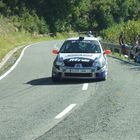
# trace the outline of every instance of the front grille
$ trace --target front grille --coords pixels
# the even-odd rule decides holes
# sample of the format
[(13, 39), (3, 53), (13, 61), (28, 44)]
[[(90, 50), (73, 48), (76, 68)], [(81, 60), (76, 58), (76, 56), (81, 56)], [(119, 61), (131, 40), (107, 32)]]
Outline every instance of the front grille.
[(70, 67), (74, 67), (76, 63), (77, 64), (80, 64), (84, 67), (92, 67), (93, 62), (88, 62), (90, 63), (84, 62), (70, 62), (66, 61), (64, 62), (65, 66)]
[(92, 73), (65, 73), (65, 76), (68, 77), (92, 77)]

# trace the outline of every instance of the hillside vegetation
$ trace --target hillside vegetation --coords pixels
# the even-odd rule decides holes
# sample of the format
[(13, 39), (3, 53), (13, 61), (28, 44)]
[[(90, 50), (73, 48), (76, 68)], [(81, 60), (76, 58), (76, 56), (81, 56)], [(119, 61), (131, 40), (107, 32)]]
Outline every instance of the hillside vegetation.
[(12, 19), (19, 30), (23, 29), (24, 28), (30, 32), (34, 32), (34, 31), (42, 33), (51, 32), (61, 32), (73, 30), (75, 31), (92, 30), (100, 30), (108, 28), (117, 23), (123, 22), (127, 22), (129, 20), (137, 20), (140, 16), (140, 1), (138, 0), (33, 0), (11, 0), (0, 0), (0, 12), (5, 16)]
[(104, 38), (104, 40), (116, 43), (120, 42), (119, 41), (118, 39), (120, 32), (124, 31), (126, 40), (127, 45), (128, 44), (135, 45), (135, 43), (137, 35), (139, 35), (140, 33), (140, 20), (134, 21), (135, 20), (130, 20), (132, 21), (129, 21), (125, 23), (121, 23), (113, 26), (107, 29), (102, 31), (101, 34)]
[[(132, 43), (134, 36), (140, 33), (139, 27), (140, 27), (140, 0), (104, 0), (106, 1), (100, 0), (33, 0), (35, 1), (29, 0), (0, 0), (0, 61), (8, 51), (17, 46), (30, 43), (38, 40), (37, 36), (41, 34), (46, 36), (49, 33), (53, 33), (53, 37), (64, 33), (82, 31), (86, 31), (91, 30), (99, 33), (100, 32), (104, 39), (110, 41), (117, 42), (119, 33), (120, 31), (124, 31), (127, 37), (128, 42)], [(41, 40), (45, 39), (41, 36)], [(48, 35), (47, 38), (51, 38)]]
[(27, 30), (22, 30), (20, 31), (16, 28), (11, 20), (7, 18), (4, 18), (2, 15), (0, 18), (0, 60), (12, 49), (18, 46), (24, 45), (28, 45), (27, 44), (43, 40), (46, 40), (50, 38), (50, 37), (46, 36), (48, 37), (40, 37), (40, 38), (36, 36), (34, 36), (29, 32), (25, 31)]

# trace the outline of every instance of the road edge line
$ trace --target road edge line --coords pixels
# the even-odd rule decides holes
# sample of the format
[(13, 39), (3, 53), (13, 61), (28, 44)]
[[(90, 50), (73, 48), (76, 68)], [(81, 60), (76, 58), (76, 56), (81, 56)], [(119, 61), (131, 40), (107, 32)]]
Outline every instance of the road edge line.
[(2, 75), (0, 77), (0, 81), (13, 71), (18, 64), (21, 60), (23, 56), (26, 49), (31, 46), (34, 45), (41, 43), (42, 42), (36, 42), (38, 43), (33, 43), (28, 45), (24, 47), (19, 57), (11, 68), (6, 72)]
[(12, 67), (6, 72), (1, 76), (0, 75), (0, 80), (2, 80), (4, 78), (13, 71), (18, 64), (21, 60), (23, 56), (26, 49), (32, 45), (28, 45), (25, 47), (24, 48), (21, 53), (19, 57)]

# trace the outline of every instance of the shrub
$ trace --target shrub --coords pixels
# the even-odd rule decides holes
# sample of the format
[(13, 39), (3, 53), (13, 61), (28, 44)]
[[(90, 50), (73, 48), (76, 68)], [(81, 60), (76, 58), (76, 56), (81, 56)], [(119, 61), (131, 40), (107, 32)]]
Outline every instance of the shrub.
[(131, 21), (129, 21), (125, 23), (124, 22), (120, 24), (115, 25), (107, 29), (102, 31), (101, 34), (103, 36), (104, 40), (105, 40), (118, 43), (118, 39), (120, 32), (124, 31), (126, 39), (126, 42), (129, 44), (134, 44), (135, 42), (135, 38), (139, 33), (140, 35), (140, 20), (135, 21), (133, 20)]

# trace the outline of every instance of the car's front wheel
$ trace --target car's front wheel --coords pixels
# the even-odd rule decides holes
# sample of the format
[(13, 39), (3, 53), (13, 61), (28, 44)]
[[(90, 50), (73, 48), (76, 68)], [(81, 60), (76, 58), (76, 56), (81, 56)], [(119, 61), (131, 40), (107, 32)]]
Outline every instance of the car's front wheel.
[(56, 72), (52, 71), (52, 81), (55, 82), (59, 82), (61, 79), (61, 75), (58, 73), (54, 73)]
[(104, 72), (99, 73), (98, 75), (98, 79), (102, 81), (108, 80), (107, 79), (107, 72), (104, 71)]
[(100, 79), (103, 81), (107, 80), (107, 75), (106, 75), (102, 78)]
[(55, 82), (59, 82), (60, 81), (60, 77), (52, 76), (52, 81)]

